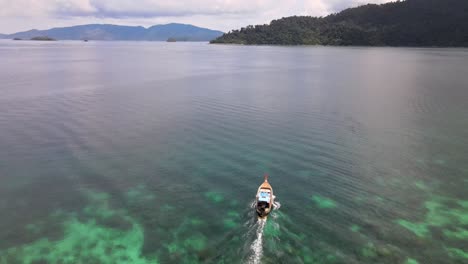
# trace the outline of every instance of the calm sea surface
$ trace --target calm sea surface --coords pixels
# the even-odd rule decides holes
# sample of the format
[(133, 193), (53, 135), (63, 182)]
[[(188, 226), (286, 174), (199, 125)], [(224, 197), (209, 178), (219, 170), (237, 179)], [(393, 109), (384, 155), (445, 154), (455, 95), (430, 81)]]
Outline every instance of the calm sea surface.
[[(0, 263), (321, 263), (468, 263), (468, 49), (353, 48), (222, 46), (203, 43), (113, 42), (35, 42), (2, 40), (0, 49)], [(264, 173), (268, 173), (277, 198), (276, 208), (266, 222), (257, 222), (252, 205), (256, 191)]]

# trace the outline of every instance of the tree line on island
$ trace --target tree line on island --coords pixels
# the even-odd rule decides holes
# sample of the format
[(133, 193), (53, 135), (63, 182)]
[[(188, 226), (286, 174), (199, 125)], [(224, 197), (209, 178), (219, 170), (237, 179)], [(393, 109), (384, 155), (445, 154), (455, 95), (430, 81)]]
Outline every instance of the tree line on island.
[(271, 44), (276, 45), (333, 45), (344, 46), (348, 45), (367, 46), (468, 46), (468, 0), (407, 0), (378, 5), (370, 4), (354, 8), (350, 8), (335, 14), (324, 17), (296, 16), (283, 18), (273, 21), (267, 25), (248, 26), (239, 30), (233, 30), (210, 42), (253, 45)]
[[(33, 37), (28, 40), (39, 41), (56, 41), (56, 39), (48, 37), (49, 36), (36, 36), (38, 37)], [(14, 40), (24, 40), (21, 38), (16, 37), (14, 38), (12, 39)]]

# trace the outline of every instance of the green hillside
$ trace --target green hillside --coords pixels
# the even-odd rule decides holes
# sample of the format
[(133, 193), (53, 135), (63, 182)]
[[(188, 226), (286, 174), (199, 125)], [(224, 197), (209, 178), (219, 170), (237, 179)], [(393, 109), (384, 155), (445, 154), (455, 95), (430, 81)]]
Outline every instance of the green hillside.
[(284, 45), (340, 45), (385, 46), (468, 46), (468, 0), (407, 0), (379, 5), (371, 4), (349, 9), (324, 17), (296, 16), (274, 20), (268, 25), (248, 26), (239, 30), (234, 30), (210, 42), (213, 43), (255, 44)]

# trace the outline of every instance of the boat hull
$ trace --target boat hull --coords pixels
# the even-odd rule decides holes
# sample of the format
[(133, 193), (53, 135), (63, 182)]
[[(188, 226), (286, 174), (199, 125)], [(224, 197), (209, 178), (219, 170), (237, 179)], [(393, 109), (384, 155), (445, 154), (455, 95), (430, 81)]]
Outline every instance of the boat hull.
[(265, 181), (259, 186), (256, 197), (256, 201), (255, 205), (257, 214), (259, 219), (266, 219), (269, 214), (273, 209), (274, 197), (273, 193), (273, 189), (267, 180), (267, 177), (265, 177)]

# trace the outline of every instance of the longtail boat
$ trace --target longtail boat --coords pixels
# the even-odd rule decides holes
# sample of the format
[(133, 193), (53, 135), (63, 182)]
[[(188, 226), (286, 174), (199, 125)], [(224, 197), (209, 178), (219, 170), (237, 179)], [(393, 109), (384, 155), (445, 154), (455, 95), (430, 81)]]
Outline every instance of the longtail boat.
[(266, 219), (269, 213), (272, 211), (273, 207), (274, 200), (273, 189), (269, 183), (268, 180), (268, 174), (264, 174), (264, 181), (259, 187), (256, 196), (256, 211), (258, 215), (259, 219)]

